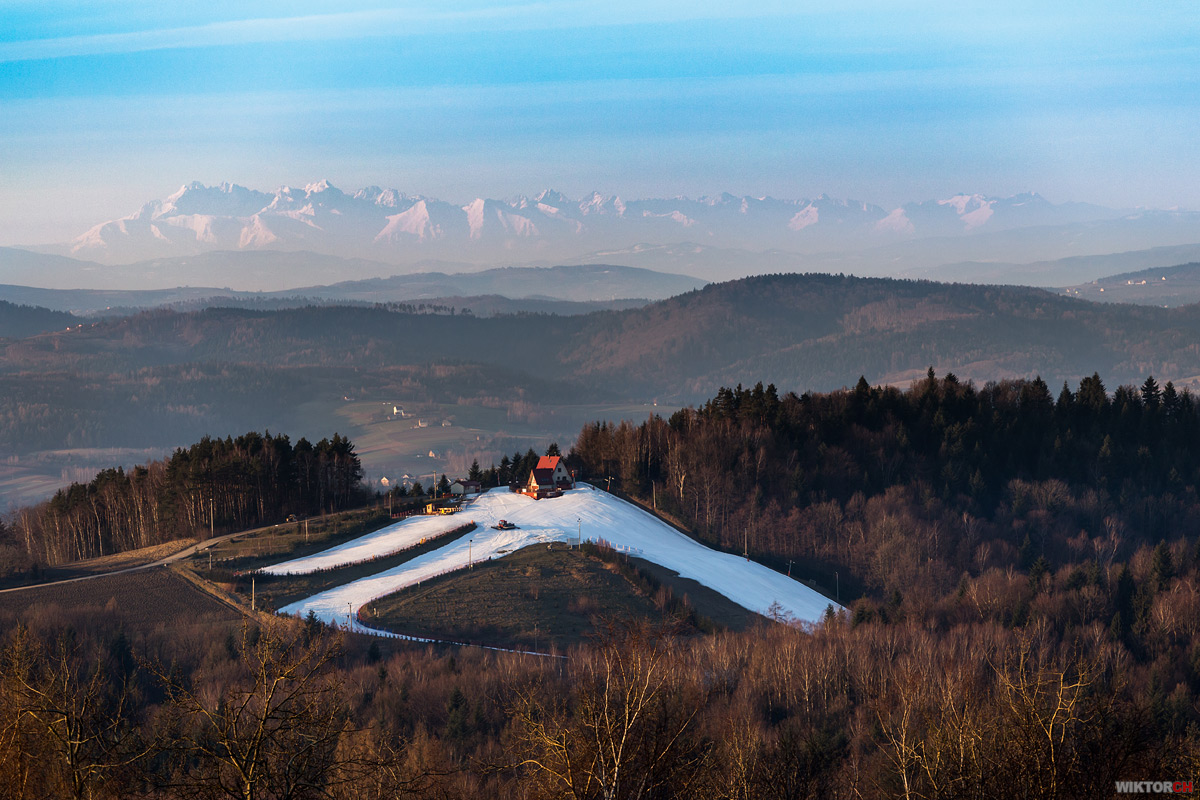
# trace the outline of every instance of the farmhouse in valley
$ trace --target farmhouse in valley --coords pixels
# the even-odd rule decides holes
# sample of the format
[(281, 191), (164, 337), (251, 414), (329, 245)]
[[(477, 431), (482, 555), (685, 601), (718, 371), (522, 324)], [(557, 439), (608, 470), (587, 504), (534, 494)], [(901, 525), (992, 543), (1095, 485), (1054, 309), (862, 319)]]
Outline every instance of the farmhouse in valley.
[(482, 489), (481, 482), (467, 479), (459, 479), (450, 484), (450, 491), (452, 495), (478, 494)]
[(532, 471), (523, 491), (526, 495), (539, 499), (550, 497), (559, 496), (563, 489), (572, 488), (574, 484), (573, 480), (559, 456), (542, 456)]

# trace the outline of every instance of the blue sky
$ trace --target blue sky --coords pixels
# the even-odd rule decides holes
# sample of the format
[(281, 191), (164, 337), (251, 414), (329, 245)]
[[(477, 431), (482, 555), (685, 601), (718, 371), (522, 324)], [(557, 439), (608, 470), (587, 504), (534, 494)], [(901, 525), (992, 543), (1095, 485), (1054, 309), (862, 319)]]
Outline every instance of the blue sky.
[(299, 2), (117, 3), (0, 1), (0, 245), (69, 239), (93, 222), (123, 215), (191, 180), (231, 181), (266, 190), (326, 178), (347, 189), (373, 183), (464, 202), (478, 195), (501, 197), (552, 187), (577, 196), (592, 190), (638, 196), (731, 192), (794, 197), (828, 194), (890, 204), (968, 191), (995, 194), (1038, 191), (1055, 201), (1082, 200), (1121, 206), (1200, 207), (1200, 6), (1197, 2), (1032, 4), (760, 2), (738, 11), (732, 3), (570, 2), (414, 4), (358, 2), (319, 4)]

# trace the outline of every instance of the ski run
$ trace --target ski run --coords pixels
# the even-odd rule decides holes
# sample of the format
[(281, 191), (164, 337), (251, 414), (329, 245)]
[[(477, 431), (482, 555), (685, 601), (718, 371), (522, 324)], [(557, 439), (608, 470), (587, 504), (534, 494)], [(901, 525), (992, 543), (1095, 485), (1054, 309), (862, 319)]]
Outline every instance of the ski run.
[[(400, 550), (473, 520), (477, 530), (394, 568), (325, 591), (281, 608), (281, 613), (305, 616), (311, 611), (325, 623), (343, 625), (349, 622), (357, 631), (372, 632), (355, 621), (358, 609), (371, 601), (442, 574), (505, 555), (531, 545), (572, 540), (603, 541), (615, 549), (651, 561), (710, 588), (749, 610), (802, 622), (817, 622), (834, 603), (801, 583), (744, 557), (715, 551), (686, 536), (646, 511), (584, 483), (560, 497), (538, 500), (499, 487), (480, 495), (457, 514), (443, 517), (414, 517), (320, 553), (268, 567), (262, 571), (277, 574), (301, 573), (361, 561)], [(497, 530), (492, 527), (503, 518), (517, 526), (514, 530)]]

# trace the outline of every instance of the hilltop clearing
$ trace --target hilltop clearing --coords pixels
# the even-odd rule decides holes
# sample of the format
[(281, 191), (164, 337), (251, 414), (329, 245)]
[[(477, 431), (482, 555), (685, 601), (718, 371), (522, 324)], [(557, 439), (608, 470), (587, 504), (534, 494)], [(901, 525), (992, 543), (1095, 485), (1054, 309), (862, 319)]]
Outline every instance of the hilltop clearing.
[[(462, 515), (480, 526), (470, 538), (457, 540), (437, 550), (379, 574), (343, 585), (281, 608), (281, 612), (303, 616), (312, 611), (320, 620), (339, 624), (365, 604), (403, 588), (473, 564), (504, 556), (531, 545), (570, 541), (578, 536), (587, 541), (605, 541), (615, 549), (649, 560), (719, 592), (740, 605), (758, 613), (815, 623), (832, 603), (808, 587), (748, 559), (710, 549), (635, 506), (589, 486), (583, 485), (556, 498), (537, 501), (502, 488), (487, 492), (472, 503)], [(294, 561), (267, 568), (273, 572), (284, 572), (303, 567)], [(498, 530), (491, 527), (503, 518), (517, 525), (515, 530)], [(392, 546), (379, 538), (380, 550)]]

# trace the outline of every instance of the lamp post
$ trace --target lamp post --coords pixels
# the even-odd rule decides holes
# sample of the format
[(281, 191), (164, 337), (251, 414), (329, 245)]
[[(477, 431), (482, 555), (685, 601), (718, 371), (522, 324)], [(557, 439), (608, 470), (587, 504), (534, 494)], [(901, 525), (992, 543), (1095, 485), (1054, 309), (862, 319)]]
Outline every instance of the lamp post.
[[(203, 506), (203, 489), (200, 487), (193, 487), (188, 490), (190, 495), (197, 497), (198, 501), (197, 517), (197, 521), (202, 524)], [(214, 538), (215, 534), (215, 529), (214, 490), (210, 487), (209, 507), (210, 527), (210, 539)]]
[(469, 541), (469, 570), (473, 568), (473, 537)]

